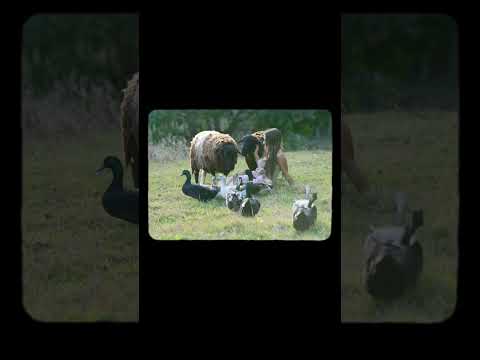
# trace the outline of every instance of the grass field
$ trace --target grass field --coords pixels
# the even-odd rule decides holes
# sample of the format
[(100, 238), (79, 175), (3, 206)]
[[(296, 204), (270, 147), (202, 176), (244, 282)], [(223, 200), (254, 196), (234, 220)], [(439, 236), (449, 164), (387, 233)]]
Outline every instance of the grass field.
[[(52, 136), (50, 141), (23, 140), (23, 198), (22, 221), (23, 251), (23, 302), (26, 311), (36, 320), (60, 322), (67, 321), (77, 322), (104, 321), (138, 321), (139, 279), (138, 227), (108, 216), (101, 206), (101, 196), (111, 181), (111, 172), (96, 177), (95, 173), (106, 155), (115, 155), (122, 159), (120, 134), (116, 128), (112, 132), (107, 131), (88, 136), (83, 135), (61, 141), (62, 136)], [(130, 172), (125, 175), (126, 186), (131, 187)]]
[(358, 196), (350, 185), (342, 198), (342, 222), (341, 279), (342, 283), (341, 312), (342, 321), (379, 322), (438, 322), (446, 319), (453, 313), (456, 301), (457, 271), (457, 232), (459, 201), (458, 196), (458, 113), (434, 112), (419, 114), (393, 112), (362, 115), (346, 115), (345, 119), (352, 129), (359, 161), (373, 183), (381, 187), (386, 196), (396, 190), (406, 191), (412, 201), (412, 207), (423, 208), (425, 213), (424, 227), (417, 232), (424, 249), (424, 270), (418, 286), (403, 297), (391, 303), (376, 302), (366, 293), (362, 284), (362, 241), (368, 233), (368, 225), (391, 224), (392, 213), (369, 211), (359, 205)]
[[(330, 150), (286, 152), (289, 164), (289, 170), (296, 182), (295, 187), (289, 187), (285, 180), (279, 175), (278, 185), (272, 194), (258, 196), (261, 206), (259, 213), (254, 218), (246, 218), (229, 210), (222, 199), (215, 199), (207, 203), (201, 203), (184, 195), (181, 189), (186, 177), (180, 175), (183, 169), (190, 169), (188, 159), (159, 162), (151, 160), (149, 164), (149, 233), (152, 238), (160, 240), (196, 239), (207, 240), (243, 239), (254, 240), (326, 240), (330, 235), (331, 221), (332, 159)], [(315, 226), (303, 233), (298, 233), (293, 229), (291, 208), (295, 199), (301, 198), (304, 193), (304, 184), (309, 184), (318, 194), (317, 206), (318, 210), (318, 218)], [(242, 171), (247, 168), (243, 157), (239, 157), (234, 173)], [(208, 176), (205, 182), (210, 183), (212, 178)]]

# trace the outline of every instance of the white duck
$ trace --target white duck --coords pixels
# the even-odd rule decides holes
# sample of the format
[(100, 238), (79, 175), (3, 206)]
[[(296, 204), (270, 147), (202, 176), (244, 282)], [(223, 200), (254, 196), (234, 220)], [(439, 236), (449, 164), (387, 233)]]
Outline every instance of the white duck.
[(216, 180), (218, 181), (217, 183), (220, 188), (220, 190), (218, 193), (216, 197), (226, 199), (228, 193), (234, 191), (237, 187), (233, 184), (229, 185), (227, 184), (227, 180), (225, 176), (221, 175), (222, 176), (218, 176)]

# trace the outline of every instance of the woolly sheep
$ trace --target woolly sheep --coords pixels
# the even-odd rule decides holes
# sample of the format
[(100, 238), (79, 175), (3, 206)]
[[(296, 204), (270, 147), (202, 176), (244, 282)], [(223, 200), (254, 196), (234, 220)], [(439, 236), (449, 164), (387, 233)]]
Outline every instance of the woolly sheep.
[(237, 143), (235, 141), (230, 135), (221, 133), (216, 131), (202, 131), (193, 138), (190, 148), (190, 157), (192, 173), (194, 174), (196, 183), (198, 183), (198, 179), (200, 170), (209, 173), (214, 176), (218, 172), (222, 173), (226, 176), (234, 169), (237, 161), (238, 151)]

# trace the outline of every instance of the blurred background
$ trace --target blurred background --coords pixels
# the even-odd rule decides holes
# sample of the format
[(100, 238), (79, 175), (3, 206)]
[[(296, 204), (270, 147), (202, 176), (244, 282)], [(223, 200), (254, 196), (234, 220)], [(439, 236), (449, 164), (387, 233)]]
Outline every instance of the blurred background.
[[(97, 177), (95, 173), (107, 155), (117, 156), (123, 161), (122, 141), (120, 126), (120, 105), (127, 83), (138, 70), (138, 16), (134, 14), (39, 14), (28, 19), (24, 24), (22, 51), (22, 188), (23, 304), (28, 314), (36, 320), (57, 322), (124, 321), (138, 321), (138, 227), (107, 216), (100, 199), (112, 180), (111, 172)], [(127, 188), (133, 186), (129, 170), (123, 180)]]
[(118, 127), (118, 115), (122, 96), (121, 89), (125, 88), (126, 82), (138, 69), (138, 15), (111, 15), (107, 14), (69, 15), (62, 14), (50, 15), (46, 14), (32, 16), (24, 25), (22, 63), (22, 114), (24, 135), (50, 135), (54, 132), (71, 134), (84, 129), (97, 128)]
[[(243, 109), (239, 110), (187, 110), (183, 111), (157, 110), (152, 112), (149, 117), (149, 157), (155, 159), (161, 156), (174, 156), (175, 151), (184, 156), (193, 137), (202, 130), (215, 130), (229, 134), (237, 141), (245, 135), (250, 134), (256, 131), (275, 127), (281, 129), (285, 150), (290, 151), (320, 148), (331, 148), (331, 115), (329, 111), (321, 110), (254, 110)], [(176, 151), (172, 150), (171, 146), (175, 146)], [(159, 151), (165, 147), (165, 151)]]
[(429, 108), (448, 110), (455, 110), (458, 106), (458, 36), (455, 19), (445, 15), (417, 15), (413, 14), (397, 15), (342, 15), (342, 102), (345, 112), (366, 112), (396, 109), (411, 110), (422, 110)]
[[(341, 260), (341, 315), (344, 322), (440, 322), (453, 314), (456, 302), (458, 244), (457, 239), (458, 215), (459, 97), (458, 76), (458, 33), (455, 19), (446, 15), (424, 14), (351, 14), (342, 16), (342, 120), (352, 131), (355, 163), (368, 180), (370, 191), (361, 195), (348, 180), (342, 189)], [(369, 296), (364, 285), (362, 275), (365, 260), (362, 245), (372, 226), (393, 225), (393, 194), (397, 191), (407, 193), (410, 209), (424, 209), (425, 220), (417, 235), (424, 252), (424, 269), (417, 287), (400, 298), (390, 303), (381, 302)]]

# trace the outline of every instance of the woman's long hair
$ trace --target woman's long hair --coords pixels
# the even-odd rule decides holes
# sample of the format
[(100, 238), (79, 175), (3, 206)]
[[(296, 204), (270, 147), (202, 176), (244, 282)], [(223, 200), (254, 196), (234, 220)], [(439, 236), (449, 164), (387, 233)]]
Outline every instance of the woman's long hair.
[(277, 152), (283, 148), (282, 143), (282, 138), (280, 130), (276, 128), (272, 128), (264, 131), (264, 136), (265, 146), (268, 148), (266, 156), (267, 159), (265, 168), (266, 176), (273, 181), (274, 179), (275, 169), (277, 165)]

